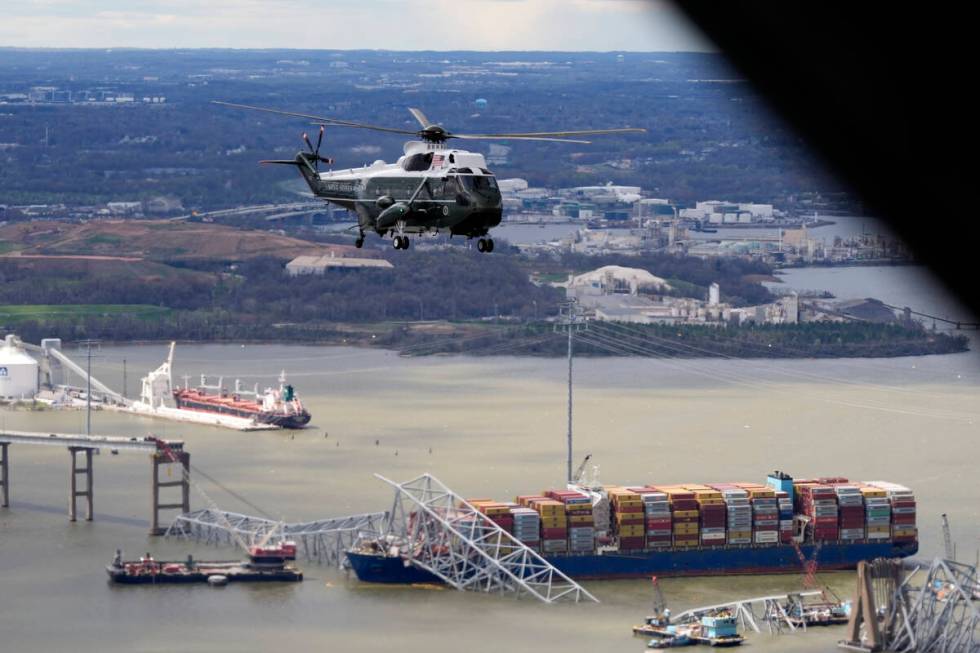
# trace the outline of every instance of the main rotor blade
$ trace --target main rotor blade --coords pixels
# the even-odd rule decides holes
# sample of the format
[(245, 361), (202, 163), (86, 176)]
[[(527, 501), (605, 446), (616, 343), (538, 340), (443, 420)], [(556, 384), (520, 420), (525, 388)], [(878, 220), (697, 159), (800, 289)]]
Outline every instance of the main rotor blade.
[(319, 124), (342, 126), (346, 127), (366, 129), (384, 132), (413, 135), (417, 135), (416, 131), (383, 127), (308, 114), (284, 111), (275, 109), (254, 106), (220, 101), (210, 101), (214, 104), (235, 108), (244, 109), (301, 118), (312, 120)]
[(408, 108), (409, 112), (411, 113), (424, 129), (432, 124), (427, 118), (421, 110), (416, 108)]
[(319, 157), (320, 148), (322, 144), (324, 133), (324, 126), (322, 125), (320, 126), (319, 135), (317, 141), (317, 145), (315, 151), (314, 150), (315, 155)]
[(581, 136), (626, 133), (644, 133), (648, 130), (644, 128), (615, 128), (611, 129), (581, 130), (549, 132), (504, 133), (494, 134), (481, 134), (471, 135), (453, 134), (453, 136), (464, 138), (514, 138), (555, 137), (559, 138)]
[(294, 160), (260, 160), (258, 163), (262, 165), (276, 164), (281, 165), (289, 165), (298, 166), (302, 164)]
[(530, 136), (506, 135), (477, 135), (455, 134), (450, 134), (446, 138), (456, 138), (464, 140), (513, 140), (536, 141), (543, 141), (567, 143), (582, 144), (591, 144), (592, 141), (576, 139)]

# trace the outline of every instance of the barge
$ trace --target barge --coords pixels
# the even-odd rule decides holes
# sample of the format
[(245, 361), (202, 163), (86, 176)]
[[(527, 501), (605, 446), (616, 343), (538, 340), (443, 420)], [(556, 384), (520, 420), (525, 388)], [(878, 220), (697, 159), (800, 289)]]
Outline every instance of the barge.
[(248, 549), (248, 559), (233, 561), (195, 561), (190, 555), (185, 561), (157, 561), (148, 553), (136, 561), (123, 561), (121, 551), (117, 550), (114, 560), (105, 567), (111, 582), (123, 584), (171, 584), (204, 583), (219, 585), (228, 582), (297, 582), (303, 580), (303, 574), (292, 563), (296, 556), (296, 545), (291, 541), (269, 546), (254, 546)]

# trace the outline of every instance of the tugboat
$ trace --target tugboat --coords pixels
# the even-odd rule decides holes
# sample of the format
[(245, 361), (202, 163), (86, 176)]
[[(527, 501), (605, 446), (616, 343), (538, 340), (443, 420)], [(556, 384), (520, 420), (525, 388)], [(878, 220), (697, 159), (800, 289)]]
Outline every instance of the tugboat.
[(206, 583), (214, 585), (222, 585), (228, 582), (297, 582), (303, 580), (303, 574), (292, 563), (296, 557), (296, 543), (284, 540), (274, 545), (249, 547), (247, 560), (231, 561), (196, 561), (189, 555), (185, 561), (156, 561), (150, 553), (134, 561), (123, 561), (121, 550), (117, 549), (112, 563), (105, 567), (111, 582), (126, 584)]

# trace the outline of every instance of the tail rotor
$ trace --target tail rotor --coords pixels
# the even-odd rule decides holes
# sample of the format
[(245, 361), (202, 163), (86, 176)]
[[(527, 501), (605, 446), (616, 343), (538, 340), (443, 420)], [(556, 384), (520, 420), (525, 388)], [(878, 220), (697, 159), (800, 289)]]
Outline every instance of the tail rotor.
[(315, 171), (319, 172), (319, 163), (330, 165), (334, 163), (333, 158), (324, 157), (320, 156), (320, 150), (323, 140), (325, 128), (321, 124), (315, 148), (307, 133), (303, 133), (302, 138), (308, 147), (310, 152), (306, 159), (312, 161)]

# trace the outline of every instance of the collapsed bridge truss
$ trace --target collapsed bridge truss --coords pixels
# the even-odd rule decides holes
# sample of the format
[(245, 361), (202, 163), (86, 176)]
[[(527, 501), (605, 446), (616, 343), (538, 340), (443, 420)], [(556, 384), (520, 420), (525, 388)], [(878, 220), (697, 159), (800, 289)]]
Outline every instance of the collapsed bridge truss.
[(408, 563), (429, 572), (456, 589), (530, 596), (547, 603), (565, 600), (599, 602), (594, 596), (430, 474), (425, 474), (408, 482), (398, 483), (377, 475), (396, 490), (385, 539), (396, 546)]
[(344, 559), (344, 554), (360, 537), (377, 537), (385, 527), (389, 515), (384, 512), (369, 513), (298, 523), (283, 523), (263, 518), (210, 509), (206, 509), (180, 514), (166, 531), (165, 536), (186, 539), (196, 539), (207, 544), (235, 546), (237, 542), (256, 543), (273, 534), (297, 542), (298, 553), (306, 559), (322, 564), (340, 565)]

